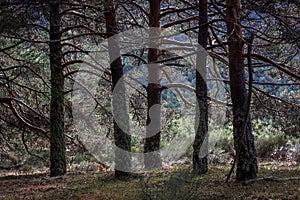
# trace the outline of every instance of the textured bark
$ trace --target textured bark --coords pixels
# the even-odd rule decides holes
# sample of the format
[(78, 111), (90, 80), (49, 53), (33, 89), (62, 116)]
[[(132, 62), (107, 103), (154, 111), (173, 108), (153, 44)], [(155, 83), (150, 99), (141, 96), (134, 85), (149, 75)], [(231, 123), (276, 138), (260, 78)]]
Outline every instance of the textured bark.
[[(159, 45), (158, 41), (153, 41), (156, 48), (150, 48), (148, 55), (148, 62), (150, 65), (148, 68), (148, 77), (147, 98), (148, 104), (147, 121), (147, 125), (151, 124), (151, 119), (149, 113), (150, 108), (156, 105), (161, 105), (161, 93), (160, 74), (160, 70), (159, 65), (153, 63), (159, 60), (159, 52), (158, 45)], [(144, 153), (154, 152), (145, 157), (144, 162), (146, 169), (151, 169), (161, 167), (162, 163), (161, 162), (161, 158), (159, 153), (153, 151), (158, 151), (160, 148), (160, 137), (161, 131), (160, 133), (161, 128), (160, 119), (160, 108), (152, 115), (152, 124), (154, 118), (158, 129), (155, 134), (152, 133), (154, 129), (147, 126), (146, 131), (146, 137), (144, 147)], [(149, 26), (150, 27), (160, 27), (160, 10), (161, 0), (150, 0)], [(160, 32), (153, 32), (149, 35), (155, 36), (159, 36)]]
[(198, 6), (199, 14), (199, 24), (198, 43), (203, 47), (202, 51), (198, 52), (197, 57), (196, 85), (197, 109), (196, 111), (198, 119), (196, 119), (196, 123), (198, 123), (198, 125), (195, 136), (195, 140), (193, 146), (193, 170), (194, 174), (205, 174), (208, 170), (207, 156), (208, 150), (208, 139), (207, 141), (208, 133), (208, 109), (207, 96), (208, 90), (207, 92), (206, 75), (206, 56), (203, 50), (207, 47), (208, 31), (208, 26), (207, 21), (208, 23), (207, 6), (207, 0), (199, 0), (199, 8)]
[(60, 7), (58, 1), (50, 1), (50, 58), (51, 80), (51, 93), (50, 116), (50, 176), (57, 176), (64, 175), (66, 172), (65, 137), (64, 132), (64, 81), (62, 61), (62, 46), (60, 41), (61, 37), (60, 29), (61, 27)]
[(233, 107), (233, 121), (234, 141), (234, 145), (236, 152), (236, 159), (237, 167), (236, 180), (241, 181), (255, 178), (257, 173), (258, 168), (257, 167), (256, 152), (254, 144), (254, 139), (251, 128), (250, 117), (247, 116), (247, 101), (248, 96), (246, 91), (245, 80), (244, 64), (243, 53), (243, 44), (240, 18), (241, 14), (241, 4), (240, 0), (226, 0), (227, 32), (229, 36), (229, 60), (230, 80), (231, 96)]
[[(109, 56), (111, 61), (110, 68), (112, 75), (112, 89), (113, 91), (117, 83), (120, 84), (121, 89), (119, 90), (123, 92), (115, 93), (113, 100), (113, 109), (115, 114), (117, 113), (120, 118), (120, 115), (123, 121), (126, 126), (126, 130), (122, 130), (119, 126), (114, 119), (114, 137), (115, 145), (120, 148), (115, 150), (115, 177), (121, 177), (130, 175), (131, 163), (130, 150), (131, 152), (131, 137), (129, 134), (129, 119), (128, 112), (126, 104), (125, 89), (124, 83), (120, 82), (123, 75), (123, 68), (121, 59), (120, 54), (120, 48), (118, 38), (110, 38), (108, 41)], [(108, 37), (110, 37), (118, 33), (118, 29), (117, 25), (116, 14), (114, 7), (114, 0), (104, 2), (106, 10), (105, 14), (106, 26)]]

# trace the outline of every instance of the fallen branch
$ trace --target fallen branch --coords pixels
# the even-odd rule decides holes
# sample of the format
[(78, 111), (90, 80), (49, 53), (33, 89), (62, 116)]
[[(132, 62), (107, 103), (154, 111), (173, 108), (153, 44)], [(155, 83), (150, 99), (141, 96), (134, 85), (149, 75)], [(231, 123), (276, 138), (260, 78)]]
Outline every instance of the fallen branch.
[(291, 181), (296, 180), (300, 180), (300, 177), (296, 177), (284, 178), (271, 177), (273, 176), (269, 177), (266, 177), (254, 179), (247, 180), (242, 182), (243, 185), (248, 185), (252, 184), (256, 182), (267, 181), (278, 182)]
[(0, 170), (18, 170), (21, 166), (22, 168), (23, 164), (16, 164), (18, 165), (8, 166), (0, 166)]

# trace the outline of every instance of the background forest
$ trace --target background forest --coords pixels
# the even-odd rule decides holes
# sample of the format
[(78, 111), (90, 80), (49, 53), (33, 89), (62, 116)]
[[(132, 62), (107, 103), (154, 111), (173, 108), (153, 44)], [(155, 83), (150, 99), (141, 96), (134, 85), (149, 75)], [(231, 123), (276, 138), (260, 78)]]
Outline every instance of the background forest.
[[(0, 0), (0, 168), (2, 176), (13, 173), (25, 174), (50, 173), (50, 177), (61, 176), (66, 173), (91, 172), (113, 172), (116, 178), (130, 177), (131, 157), (116, 151), (115, 168), (108, 166), (90, 151), (83, 133), (77, 130), (74, 110), (82, 108), (85, 97), (93, 102), (94, 109), (93, 114), (99, 124), (98, 130), (117, 146), (126, 151), (136, 153), (154, 152), (167, 146), (175, 137), (193, 141), (176, 161), (162, 162), (160, 156), (155, 154), (151, 157), (145, 158), (144, 163), (146, 169), (160, 168), (172, 170), (180, 168), (192, 169), (192, 174), (203, 175), (210, 171), (217, 171), (216, 166), (225, 166), (226, 170), (222, 169), (228, 181), (234, 171), (236, 181), (246, 181), (256, 178), (261, 163), (280, 163), (284, 166), (300, 166), (300, 72), (299, 63), (300, 29), (299, 22), (300, 2), (296, 0), (257, 0), (142, 0), (130, 1), (118, 0), (106, 1), (84, 0)], [(107, 40), (113, 35), (127, 31), (145, 29), (149, 27), (164, 28), (177, 35), (167, 39), (172, 48), (187, 52), (194, 48), (191, 44), (200, 44), (207, 52), (208, 66), (204, 65), (198, 54), (194, 63), (189, 63), (182, 57), (150, 47), (127, 52), (113, 40)], [(130, 127), (134, 124), (144, 127), (150, 123), (149, 109), (156, 104), (162, 105), (156, 118), (164, 117), (163, 122), (159, 122), (159, 129), (154, 136), (149, 136), (148, 129), (142, 129), (148, 138), (141, 138), (126, 134), (113, 117), (113, 111), (119, 109), (129, 110), (122, 118)], [(78, 76), (84, 76), (91, 68), (96, 68), (96, 74), (98, 78), (96, 95), (90, 91), (87, 85), (78, 81)], [(120, 86), (124, 92), (120, 94), (122, 101), (113, 104), (113, 92), (121, 78), (131, 73), (139, 77), (135, 80), (127, 80), (127, 86)], [(142, 65), (148, 63), (165, 65), (160, 72), (148, 70), (148, 74), (160, 73), (152, 79), (159, 84), (150, 84), (151, 78), (136, 70)], [(117, 52), (120, 56), (107, 65), (103, 65), (93, 56), (104, 42), (107, 54), (100, 59), (108, 60), (112, 59), (112, 54)], [(145, 182), (144, 194), (152, 199), (164, 197), (152, 197), (157, 190), (152, 191)], [(183, 111), (197, 112), (196, 117), (183, 117)], [(78, 100), (75, 92), (79, 87), (84, 98)], [(200, 147), (208, 145), (205, 156), (201, 156)], [(166, 187), (170, 189), (175, 179), (170, 178), (170, 183)], [(89, 65), (85, 72), (82, 67)], [(195, 123), (199, 126), (194, 130)], [(128, 98), (126, 105), (124, 98)], [(158, 32), (153, 35), (160, 36)]]

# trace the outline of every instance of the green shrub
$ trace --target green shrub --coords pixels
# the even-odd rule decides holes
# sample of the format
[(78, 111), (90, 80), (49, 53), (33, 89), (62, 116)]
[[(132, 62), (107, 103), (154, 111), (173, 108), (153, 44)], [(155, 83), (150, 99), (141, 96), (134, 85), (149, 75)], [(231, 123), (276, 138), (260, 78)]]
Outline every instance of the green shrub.
[(287, 143), (288, 141), (285, 136), (284, 133), (280, 132), (278, 133), (266, 133), (257, 137), (256, 143), (257, 153), (258, 156), (263, 158), (268, 157), (276, 150), (278, 151), (281, 148), (279, 147), (284, 147)]
[(264, 158), (268, 157), (273, 153), (276, 151), (278, 152), (281, 148), (286, 147), (288, 144), (288, 138), (280, 129), (280, 128), (275, 127), (272, 120), (257, 120), (253, 122), (253, 133), (255, 137), (256, 141), (256, 145), (257, 153), (258, 157)]
[(228, 126), (220, 129), (216, 129), (210, 132), (209, 139), (209, 145), (210, 157), (209, 155), (210, 162), (214, 164), (219, 163), (227, 163), (229, 159), (233, 156), (234, 152), (233, 141), (232, 126)]

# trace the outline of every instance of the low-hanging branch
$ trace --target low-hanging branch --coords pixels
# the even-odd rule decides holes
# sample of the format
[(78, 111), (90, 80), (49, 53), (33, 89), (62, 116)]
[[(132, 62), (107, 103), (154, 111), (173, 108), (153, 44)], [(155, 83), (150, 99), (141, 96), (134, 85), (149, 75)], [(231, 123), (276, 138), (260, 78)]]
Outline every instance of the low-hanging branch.
[(214, 8), (215, 9), (216, 9), (221, 16), (225, 19), (226, 19), (226, 14), (221, 10), (225, 8), (224, 6), (222, 9), (217, 6), (219, 5), (218, 2), (216, 0), (212, 0), (211, 3)]
[(180, 87), (188, 90), (195, 93), (194, 88), (193, 88), (187, 85), (179, 83), (170, 83), (166, 85), (161, 88), (164, 89), (174, 88), (176, 92), (177, 92), (179, 96), (186, 105), (190, 106), (195, 107), (196, 105), (189, 101), (183, 96), (178, 88)]
[(7, 47), (0, 49), (0, 52), (3, 52), (16, 47), (17, 46), (25, 42), (23, 41), (19, 41), (21, 42), (17, 42), (17, 43)]
[(42, 75), (41, 75), (29, 66), (25, 65), (15, 65), (17, 66), (13, 66), (5, 68), (1, 68), (0, 70), (3, 72), (11, 70), (20, 69), (20, 71), (23, 67), (24, 68), (30, 71), (42, 81), (44, 85), (48, 87), (49, 89), (50, 87), (50, 86), (46, 80), (44, 79)]
[(256, 91), (252, 91), (259, 103), (266, 109), (270, 111), (272, 111), (276, 113), (288, 112), (290, 111), (283, 111), (274, 109), (264, 104), (260, 98)]
[(84, 29), (90, 31), (92, 33), (97, 33), (96, 31), (89, 27), (85, 25), (81, 24), (80, 25), (76, 25), (67, 27), (61, 30), (60, 33), (66, 33), (68, 31), (76, 29)]
[[(95, 31), (88, 33), (84, 33), (71, 36), (62, 38), (63, 39), (57, 40), (55, 41), (58, 42), (58, 41), (63, 42), (71, 40), (78, 38), (89, 36), (99, 36), (103, 38), (107, 38), (107, 34), (106, 33), (94, 32)], [(0, 36), (13, 39), (19, 39), (25, 42), (27, 42), (39, 44), (46, 44), (50, 43), (50, 40), (48, 39), (42, 40), (36, 40), (28, 38), (27, 38), (20, 36), (14, 36), (4, 35), (0, 35)]]
[(263, 94), (268, 97), (272, 98), (278, 101), (280, 101), (286, 104), (297, 107), (300, 107), (300, 105), (298, 105), (288, 101), (276, 96), (268, 94), (266, 91), (264, 91), (257, 87), (253, 86), (252, 87), (252, 88)]
[(67, 68), (69, 65), (83, 63), (88, 66), (93, 68), (93, 72), (92, 70), (81, 70), (83, 69), (78, 70), (68, 71), (64, 76), (65, 78), (72, 75), (77, 73), (79, 72), (83, 72), (93, 74), (99, 76), (97, 73), (103, 73), (110, 76), (112, 74), (105, 68), (99, 63), (93, 64), (93, 63), (81, 60), (75, 60), (68, 62), (63, 65), (64, 68)]
[[(196, 90), (192, 87), (181, 83), (169, 83), (169, 84), (162, 86), (162, 90), (172, 88), (182, 88), (194, 93), (195, 91)], [(228, 103), (212, 98), (213, 97), (208, 97), (208, 101), (209, 100), (215, 103), (225, 106), (231, 106), (233, 105)]]
[(111, 113), (105, 108), (106, 107), (102, 105), (94, 95), (92, 91), (90, 91), (88, 87), (87, 87), (82, 83), (69, 76), (68, 77), (66, 77), (75, 83), (81, 88), (88, 93), (88, 94), (95, 102), (96, 103), (95, 108), (99, 106), (99, 108), (100, 106), (102, 110), (103, 109), (108, 116), (111, 116)]
[(18, 111), (17, 111), (12, 102), (15, 99), (13, 98), (0, 98), (0, 103), (3, 103), (8, 105), (15, 117), (17, 117), (23, 124), (31, 129), (32, 129), (41, 133), (47, 138), (49, 139), (50, 138), (48, 132), (39, 127), (36, 126), (31, 124), (24, 119), (24, 117), (22, 117)]
[(24, 146), (27, 153), (32, 156), (39, 158), (43, 160), (44, 158), (29, 151), (29, 149), (26, 143), (25, 136), (25, 130), (23, 130), (22, 133), (22, 142)]
[(162, 24), (162, 28), (167, 28), (171, 27), (175, 25), (181, 24), (183, 23), (192, 21), (197, 19), (199, 17), (197, 16), (191, 16), (193, 17), (186, 18), (179, 20), (174, 21), (163, 25)]
[[(251, 54), (251, 57), (257, 60), (259, 60), (263, 62), (267, 63), (288, 75), (298, 80), (300, 80), (300, 71), (299, 73), (295, 73), (287, 69), (291, 67), (289, 67), (284, 65), (280, 63), (278, 63), (266, 57), (259, 54)], [(225, 63), (227, 63), (224, 59), (220, 60), (221, 56), (228, 56), (227, 53), (219, 53), (209, 52), (209, 53), (212, 57), (216, 57), (217, 58), (221, 61)], [(244, 54), (244, 57), (247, 57), (247, 54)]]
[(40, 117), (46, 120), (47, 121), (49, 121), (49, 119), (45, 116), (42, 115), (36, 111), (37, 110), (32, 109), (32, 107), (28, 105), (21, 100), (13, 97), (2, 97), (4, 98), (0, 98), (0, 104), (3, 103), (9, 105), (8, 101), (9, 102), (15, 101), (15, 102), (19, 104), (17, 105), (22, 105), (28, 109), (32, 112), (39, 116)]
[(287, 69), (289, 67), (282, 65), (284, 64), (280, 64), (268, 58), (258, 54), (252, 54), (251, 57), (252, 57), (259, 60), (270, 64), (275, 67), (281, 71), (283, 71), (285, 73), (298, 80), (300, 80), (300, 74), (297, 74)]
[(77, 12), (72, 9), (69, 9), (65, 11), (60, 14), (64, 16), (69, 16), (71, 15), (76, 16), (83, 19), (88, 20), (96, 21), (96, 18), (91, 17), (86, 15), (82, 13)]
[(134, 6), (135, 7), (136, 7), (143, 13), (147, 16), (149, 16), (149, 14), (142, 6), (137, 3), (133, 1), (126, 1), (122, 2), (119, 3), (125, 3), (126, 5), (130, 4)]
[(192, 87), (185, 84), (179, 83), (168, 83), (168, 84), (163, 86), (162, 89), (162, 90), (172, 88), (183, 88), (191, 92), (195, 92), (195, 89)]
[(134, 16), (126, 7), (126, 5), (125, 7), (122, 3), (121, 6), (125, 11), (126, 12), (130, 15), (131, 19), (135, 22), (134, 23), (133, 25), (138, 26), (136, 27), (142, 28), (143, 26), (139, 24), (139, 23)]
[[(62, 5), (71, 6), (75, 7), (88, 8), (92, 9), (96, 11), (101, 11), (100, 7), (92, 4), (84, 3), (82, 2), (78, 3), (67, 1), (62, 1), (61, 3)], [(61, 15), (65, 13), (61, 12)]]
[(177, 9), (179, 8), (175, 9), (177, 8), (169, 8), (169, 10), (167, 10), (161, 13), (160, 18), (161, 16), (161, 18), (166, 16), (170, 14), (183, 12), (184, 11), (192, 10), (197, 8), (197, 6), (193, 6), (184, 8)]

